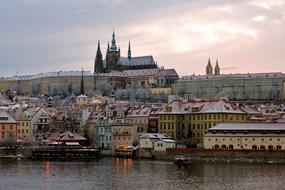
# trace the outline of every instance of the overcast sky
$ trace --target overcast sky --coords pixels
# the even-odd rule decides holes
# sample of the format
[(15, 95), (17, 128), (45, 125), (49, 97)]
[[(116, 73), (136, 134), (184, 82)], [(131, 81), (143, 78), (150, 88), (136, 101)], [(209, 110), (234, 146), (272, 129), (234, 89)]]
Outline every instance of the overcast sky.
[(131, 41), (132, 51), (132, 56), (153, 55), (158, 64), (167, 68), (175, 68), (180, 75), (199, 74), (204, 74), (206, 65), (209, 57), (214, 65), (217, 58), (221, 68), (221, 73), (276, 72), (285, 72), (285, 0), (270, 0), (266, 1), (258, 0), (240, 1), (220, 0), (181, 0), (177, 1), (171, 0), (146, 0), (142, 1), (128, 0), (35, 0), (0, 0), (0, 76), (24, 75), (50, 71), (69, 70), (89, 70), (93, 72), (94, 62), (98, 40), (101, 40), (101, 47), (104, 58), (107, 44), (111, 39), (113, 27), (115, 30), (117, 43), (121, 48), (121, 56), (127, 56), (128, 39)]

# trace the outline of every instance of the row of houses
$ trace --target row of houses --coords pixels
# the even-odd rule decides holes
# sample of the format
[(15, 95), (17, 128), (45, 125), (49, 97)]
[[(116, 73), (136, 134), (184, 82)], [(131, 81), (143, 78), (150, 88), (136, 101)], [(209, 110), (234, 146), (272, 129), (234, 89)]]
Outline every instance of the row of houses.
[[(80, 133), (88, 138), (89, 143), (104, 149), (113, 149), (122, 147), (135, 146), (140, 144), (140, 137), (144, 137), (145, 133), (154, 134), (162, 134), (166, 137), (184, 147), (196, 145), (208, 148), (241, 148), (256, 147), (260, 149), (261, 145), (251, 144), (242, 145), (239, 143), (234, 144), (233, 136), (228, 139), (221, 134), (228, 135), (234, 132), (229, 133), (216, 128), (223, 124), (235, 126), (231, 131), (239, 131), (237, 126), (250, 126), (250, 124), (254, 124), (263, 131), (269, 130), (261, 127), (264, 125), (270, 127), (278, 124), (285, 127), (282, 123), (282, 118), (285, 112), (283, 105), (255, 105), (251, 106), (234, 104), (226, 99), (210, 100), (199, 100), (173, 99), (166, 104), (158, 103), (154, 104), (146, 103), (131, 103), (127, 101), (115, 101), (114, 98), (109, 98), (100, 96), (94, 97), (90, 97), (84, 96), (89, 103), (85, 105), (78, 105), (76, 101), (68, 105), (62, 103), (55, 106), (50, 106), (41, 102), (37, 104), (31, 103), (16, 103), (12, 105), (0, 107), (5, 113), (9, 113), (14, 120), (15, 126), (12, 131), (17, 139), (24, 139), (28, 136), (35, 134), (48, 134), (58, 132), (72, 131)], [(8, 133), (9, 124), (7, 123), (3, 128), (0, 138), (4, 138)], [(270, 133), (256, 133), (261, 136)], [(277, 149), (277, 145), (272, 145), (274, 149)], [(268, 148), (271, 144), (263, 146)], [(239, 135), (243, 133), (235, 133), (235, 135)], [(283, 146), (278, 144), (279, 148)]]

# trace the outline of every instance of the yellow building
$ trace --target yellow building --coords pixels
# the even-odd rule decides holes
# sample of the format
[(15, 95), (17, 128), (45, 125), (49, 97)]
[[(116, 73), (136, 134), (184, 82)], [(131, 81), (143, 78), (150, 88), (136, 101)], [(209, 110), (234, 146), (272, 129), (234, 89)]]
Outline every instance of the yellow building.
[(4, 112), (0, 112), (0, 140), (11, 139), (11, 138), (16, 140), (18, 135), (17, 132), (18, 124), (8, 113)]
[(211, 128), (204, 138), (204, 148), (209, 149), (237, 149), (260, 150), (285, 150), (285, 125), (281, 123), (222, 123), (224, 124), (219, 124)]
[(171, 113), (160, 113), (158, 119), (158, 133), (165, 134), (172, 137), (176, 140), (178, 139), (178, 134), (179, 128), (181, 121), (181, 114)]
[(171, 94), (172, 92), (172, 88), (151, 88), (148, 90), (150, 90), (152, 94), (161, 94), (159, 93), (167, 94)]
[(27, 135), (32, 133), (32, 131), (31, 118), (28, 116), (26, 112), (22, 112), (17, 119), (18, 124), (19, 122), (18, 131), (18, 138), (22, 138)]
[(88, 97), (85, 95), (79, 95), (76, 99), (76, 104), (79, 105), (87, 105), (88, 103)]
[(158, 122), (158, 129), (159, 133), (164, 133), (171, 136), (178, 141), (185, 141), (191, 139), (194, 143), (202, 144), (204, 139), (204, 135), (208, 132), (208, 129), (214, 126), (219, 123), (230, 122), (248, 122), (249, 114), (230, 102), (226, 100), (220, 99), (222, 100), (204, 101), (205, 100), (197, 101), (189, 101), (175, 100), (166, 106), (162, 112), (158, 113), (159, 117)]

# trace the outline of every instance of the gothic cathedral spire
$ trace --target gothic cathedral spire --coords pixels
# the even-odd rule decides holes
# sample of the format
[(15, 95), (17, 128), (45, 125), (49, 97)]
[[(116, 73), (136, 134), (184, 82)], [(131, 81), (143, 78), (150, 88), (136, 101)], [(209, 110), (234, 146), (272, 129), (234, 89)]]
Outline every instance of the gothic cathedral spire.
[(218, 63), (218, 59), (217, 58), (216, 63), (214, 71), (215, 75), (220, 75), (220, 68)]
[(129, 40), (128, 51), (128, 59), (131, 59), (131, 47), (130, 42)]
[(206, 75), (212, 75), (213, 73), (213, 68), (211, 64), (210, 58), (209, 57), (208, 63), (206, 67)]
[(81, 83), (80, 88), (80, 94), (83, 95), (85, 94), (84, 85), (84, 79), (83, 78), (84, 72), (82, 67)]
[(115, 37), (115, 33), (113, 29), (112, 39), (111, 43), (111, 47), (110, 50), (115, 51), (117, 50), (116, 41)]
[(95, 59), (94, 68), (94, 73), (99, 73), (103, 72), (103, 60), (101, 51), (100, 46), (100, 41), (98, 41), (98, 45)]

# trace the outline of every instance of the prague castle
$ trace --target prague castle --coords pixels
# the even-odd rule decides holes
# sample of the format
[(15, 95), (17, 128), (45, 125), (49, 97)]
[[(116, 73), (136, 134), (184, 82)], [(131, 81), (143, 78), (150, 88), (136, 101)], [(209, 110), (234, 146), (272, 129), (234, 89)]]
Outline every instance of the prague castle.
[(131, 51), (131, 46), (130, 41), (128, 47), (128, 55), (125, 57), (121, 56), (120, 48), (117, 47), (115, 34), (113, 31), (111, 46), (108, 45), (106, 56), (107, 57), (103, 60), (99, 41), (97, 51), (95, 58), (94, 73), (87, 71), (83, 72), (79, 71), (65, 71), (41, 73), (33, 75), (17, 76), (6, 78), (0, 78), (0, 92), (5, 92), (8, 90), (15, 91), (19, 94), (32, 95), (40, 94), (49, 95), (54, 94), (53, 91), (63, 91), (65, 90), (75, 92), (79, 89), (82, 77), (84, 80), (85, 91), (88, 93), (93, 92), (96, 88), (96, 84), (101, 81), (107, 81), (112, 86), (114, 90), (119, 89), (123, 89), (128, 86), (157, 89), (169, 89), (175, 81), (180, 78), (174, 69), (170, 69), (158, 68), (158, 67), (152, 56), (147, 56), (133, 57)]
[(154, 60), (152, 56), (147, 56), (133, 57), (131, 51), (131, 45), (129, 41), (128, 49), (128, 53), (127, 57), (125, 57), (121, 56), (120, 48), (118, 48), (116, 44), (116, 40), (114, 30), (113, 32), (111, 44), (111, 48), (108, 41), (108, 45), (105, 60), (103, 60), (101, 51), (100, 46), (100, 42), (98, 42), (97, 52), (96, 55), (94, 67), (94, 73), (107, 73), (112, 71), (113, 70), (121, 71), (124, 70), (145, 69), (148, 69), (157, 68), (157, 65)]

